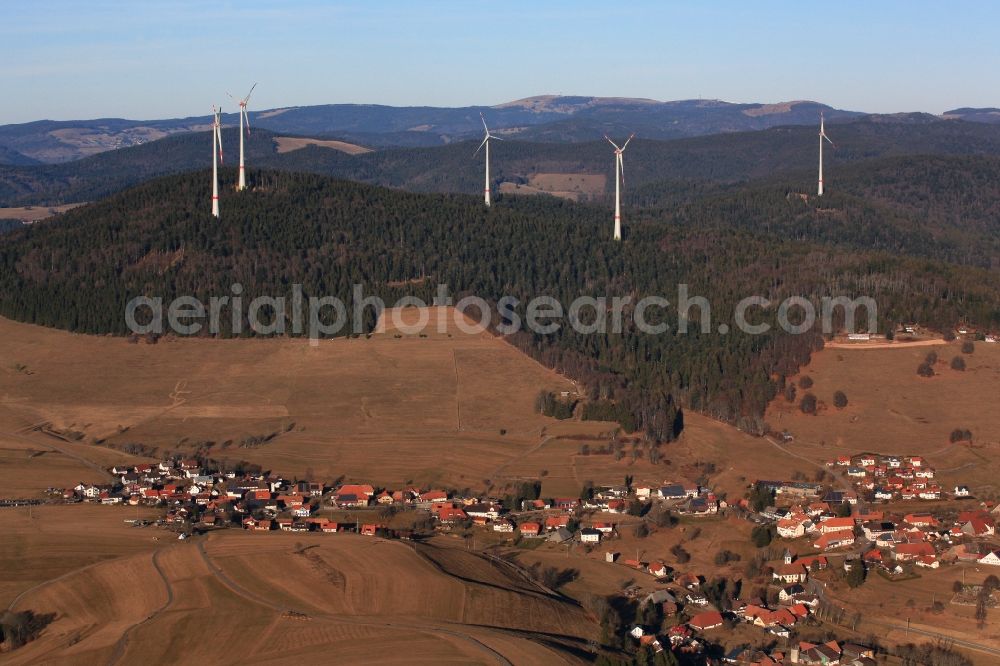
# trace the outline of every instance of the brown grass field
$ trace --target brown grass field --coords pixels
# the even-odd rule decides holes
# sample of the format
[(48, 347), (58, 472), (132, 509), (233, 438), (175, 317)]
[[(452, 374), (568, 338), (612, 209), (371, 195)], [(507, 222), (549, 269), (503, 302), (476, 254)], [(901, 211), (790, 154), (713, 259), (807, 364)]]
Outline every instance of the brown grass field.
[[(465, 550), (431, 546), (412, 547), (403, 543), (359, 536), (253, 535), (229, 532), (212, 535), (196, 543), (176, 543), (150, 553), (129, 555), (85, 569), (31, 590), (13, 608), (59, 609), (59, 616), (39, 639), (9, 656), (7, 663), (172, 663), (179, 652), (221, 663), (268, 663), (301, 657), (332, 663), (355, 663), (360, 658), (376, 663), (539, 663), (579, 663), (567, 647), (580, 648), (596, 633), (596, 624), (572, 603), (548, 595), (495, 569), (489, 562)], [(433, 556), (422, 555), (420, 549), (434, 549)]]
[(340, 151), (352, 155), (364, 154), (372, 151), (371, 149), (358, 145), (342, 141), (334, 140), (325, 140), (297, 137), (275, 137), (274, 140), (278, 153), (285, 153), (304, 148), (311, 145)]
[(540, 194), (546, 194), (575, 201), (586, 201), (602, 196), (605, 192), (607, 177), (603, 175), (562, 173), (536, 173), (528, 176), (528, 184), (524, 185), (510, 182), (501, 183), (500, 192), (507, 194), (521, 194), (525, 195)]
[[(484, 334), (465, 334), (452, 325), (443, 333), (430, 332), (427, 337), (400, 333), (389, 322), (386, 332), (365, 338), (324, 341), (317, 345), (288, 339), (254, 340), (163, 339), (158, 345), (130, 344), (121, 338), (79, 336), (0, 320), (0, 446), (0, 477), (14, 478), (26, 469), (45, 469), (23, 449), (43, 450), (56, 443), (107, 466), (125, 455), (91, 443), (97, 439), (118, 447), (139, 442), (157, 455), (203, 449), (219, 459), (249, 460), (281, 474), (331, 480), (341, 475), (391, 487), (409, 483), (477, 488), (541, 443), (547, 429), (567, 426), (534, 413), (534, 399), (540, 389), (575, 391), (572, 383), (520, 354), (504, 342)], [(27, 430), (39, 423), (82, 435), (80, 443), (66, 444)], [(586, 434), (609, 430), (609, 424), (574, 424), (574, 431)], [(271, 441), (252, 449), (241, 446), (244, 439), (278, 433)], [(37, 480), (39, 489), (74, 479), (72, 467), (52, 481)], [(34, 476), (18, 483), (36, 483)]]
[[(1000, 451), (1000, 414), (994, 409), (1000, 380), (1000, 345), (979, 342), (972, 355), (961, 354), (959, 343), (930, 347), (851, 350), (842, 347), (818, 353), (804, 372), (816, 382), (810, 390), (820, 400), (819, 415), (808, 416), (782, 398), (773, 402), (766, 417), (774, 430), (788, 429), (796, 439), (788, 448), (803, 456), (820, 463), (839, 455), (870, 451), (891, 454), (924, 455), (937, 470), (944, 487), (966, 482), (981, 496), (1000, 493), (1000, 486), (996, 485), (996, 457)], [(916, 368), (932, 350), (939, 356), (932, 379), (917, 376)], [(973, 434), (973, 444), (949, 444), (949, 435), (955, 428), (970, 429)], [(835, 390), (844, 390), (850, 404), (842, 410), (835, 409), (832, 398)], [(950, 369), (950, 362), (954, 356), (964, 356), (968, 368), (964, 373)]]
[(46, 219), (65, 212), (79, 206), (84, 205), (83, 203), (73, 203), (54, 206), (0, 207), (0, 219), (11, 219), (20, 220), (24, 222), (34, 222)]
[[(994, 458), (1000, 445), (1000, 418), (992, 408), (1000, 380), (1000, 346), (978, 342), (964, 373), (949, 369), (960, 346), (825, 350), (805, 370), (822, 405), (818, 416), (806, 416), (779, 397), (766, 416), (774, 429), (788, 429), (796, 440), (781, 446), (767, 438), (754, 438), (692, 412), (679, 441), (663, 447), (664, 462), (654, 466), (643, 456), (584, 455), (580, 446), (605, 446), (614, 425), (549, 419), (533, 412), (538, 390), (575, 391), (574, 384), (484, 333), (463, 333), (455, 326), (421, 337), (405, 329), (418, 313), (404, 310), (373, 337), (329, 341), (165, 339), (156, 345), (76, 335), (0, 320), (0, 497), (38, 497), (46, 487), (101, 480), (103, 467), (142, 459), (113, 448), (139, 442), (158, 455), (206, 450), (216, 458), (253, 461), (282, 474), (328, 481), (338, 477), (388, 486), (503, 487), (514, 480), (542, 478), (544, 496), (576, 495), (583, 483), (620, 484), (628, 474), (636, 484), (698, 480), (711, 462), (710, 485), (736, 499), (753, 479), (811, 475), (837, 454), (865, 451), (925, 455), (945, 485), (968, 482), (982, 498), (996, 493)], [(136, 510), (124, 507), (52, 506), (0, 510), (0, 602), (59, 616), (39, 640), (5, 659), (13, 663), (163, 663), (166, 654), (192, 654), (219, 662), (267, 662), (296, 657), (351, 662), (397, 663), (401, 654), (418, 663), (482, 662), (557, 663), (575, 659), (567, 647), (579, 648), (598, 633), (593, 620), (574, 603), (551, 596), (475, 554), (462, 539), (437, 538), (425, 546), (343, 535), (217, 533), (180, 544), (167, 531), (127, 526)], [(653, 577), (602, 560), (605, 549), (703, 574), (741, 577), (744, 564), (716, 567), (713, 555), (723, 548), (751, 558), (750, 522), (720, 518), (688, 519), (639, 539), (632, 531), (638, 519), (620, 514), (585, 518), (616, 522), (621, 537), (593, 549), (549, 545), (517, 550), (519, 563), (577, 568), (583, 574), (562, 591), (580, 601), (634, 584), (656, 590)], [(948, 605), (942, 614), (928, 610), (964, 572), (951, 566), (910, 581), (891, 583), (874, 576), (857, 592), (832, 585), (830, 594), (870, 618), (866, 630), (895, 641), (907, 638), (875, 623), (908, 617), (917, 626), (1000, 645), (994, 611), (983, 632), (970, 629), (971, 608)], [(937, 377), (920, 379), (915, 368), (932, 349), (938, 353)], [(958, 427), (973, 431), (973, 444), (948, 444), (949, 432)], [(838, 388), (848, 393), (849, 407), (835, 410), (831, 397)], [(692, 557), (680, 566), (669, 549), (680, 542)], [(250, 448), (240, 446), (247, 437), (275, 434), (269, 442)], [(42, 422), (65, 434), (71, 442), (35, 431)], [(990, 572), (965, 567), (968, 582), (978, 582)], [(484, 535), (479, 547), (501, 540)]]
[(0, 543), (0, 609), (7, 608), (16, 597), (38, 585), (104, 561), (148, 551), (169, 540), (169, 534), (152, 528), (134, 528), (124, 522), (138, 517), (148, 519), (159, 515), (158, 511), (120, 507), (108, 507), (88, 504), (71, 506), (53, 505), (0, 509), (0, 523), (4, 536)]

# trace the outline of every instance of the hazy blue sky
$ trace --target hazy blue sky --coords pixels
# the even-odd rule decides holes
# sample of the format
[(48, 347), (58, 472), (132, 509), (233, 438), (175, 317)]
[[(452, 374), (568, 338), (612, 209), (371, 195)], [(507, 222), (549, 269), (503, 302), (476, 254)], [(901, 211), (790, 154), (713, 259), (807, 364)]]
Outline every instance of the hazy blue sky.
[(0, 23), (0, 122), (101, 117), (156, 118), (207, 114), (213, 102), (230, 103), (224, 92), (242, 93), (259, 80), (252, 109), (325, 103), (358, 102), (409, 105), (491, 104), (543, 93), (648, 97), (664, 100), (702, 97), (744, 102), (814, 99), (842, 108), (880, 112), (911, 110), (938, 112), (958, 106), (1000, 106), (1000, 38), (1000, 2), (859, 2), (665, 2), (473, 1), (262, 2), (256, 1), (145, 2), (5, 0)]

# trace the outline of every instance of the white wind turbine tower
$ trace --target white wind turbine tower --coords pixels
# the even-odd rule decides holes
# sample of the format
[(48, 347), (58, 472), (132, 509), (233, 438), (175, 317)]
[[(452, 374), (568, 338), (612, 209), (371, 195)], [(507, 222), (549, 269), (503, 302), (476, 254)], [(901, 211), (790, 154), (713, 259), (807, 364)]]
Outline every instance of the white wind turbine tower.
[(485, 135), (484, 139), (475, 153), (474, 158), (485, 145), (485, 176), (484, 199), (485, 204), (488, 208), (491, 204), (490, 193), (490, 173), (489, 150), (489, 142), (491, 139), (502, 140), (500, 137), (492, 135), (489, 131), (482, 113), (481, 114), (481, 119), (484, 127)]
[(216, 108), (213, 104), (213, 126), (212, 130), (213, 142), (213, 172), (212, 195), (212, 215), (217, 218), (220, 218), (219, 206), (218, 165), (222, 160), (221, 121), (221, 108)]
[(634, 136), (634, 132), (628, 138), (624, 144), (620, 147), (616, 144), (605, 134), (605, 139), (615, 148), (615, 204), (614, 227), (614, 241), (621, 241), (621, 186), (624, 180), (623, 165), (623, 154), (628, 144)]
[(254, 83), (249, 93), (242, 99), (236, 100), (231, 94), (227, 93), (232, 100), (239, 104), (240, 128), (239, 165), (239, 177), (237, 190), (240, 191), (246, 190), (244, 152), (244, 123), (245, 121), (246, 134), (248, 137), (250, 132), (248, 115), (246, 109), (248, 101), (257, 84), (258, 83)]
[(818, 184), (818, 196), (822, 196), (824, 192), (823, 161), (823, 141), (825, 140), (835, 147), (835, 145), (829, 137), (825, 134), (823, 113), (821, 111), (821, 119), (819, 137), (819, 161)]

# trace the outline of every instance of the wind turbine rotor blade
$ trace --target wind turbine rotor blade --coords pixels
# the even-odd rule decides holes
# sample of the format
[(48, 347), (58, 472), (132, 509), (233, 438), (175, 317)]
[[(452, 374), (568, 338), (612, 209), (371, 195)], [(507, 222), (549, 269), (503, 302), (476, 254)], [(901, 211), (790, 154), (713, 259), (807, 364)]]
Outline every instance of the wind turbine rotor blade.
[(248, 114), (246, 110), (245, 106), (241, 108), (241, 112), (244, 118), (245, 122), (246, 131), (248, 138), (250, 135), (250, 126)]
[(633, 132), (628, 138), (625, 143), (620, 150), (624, 151), (627, 146), (632, 139), (635, 135)]
[(246, 96), (243, 100), (244, 105), (248, 102), (257, 84), (257, 82), (255, 82)]
[(621, 177), (621, 182), (624, 186), (625, 181), (624, 172), (624, 167), (623, 158), (621, 152), (618, 155), (618, 164)]
[(479, 146), (475, 152), (473, 156), (474, 158), (479, 153), (482, 148), (486, 145), (489, 140), (490, 136), (487, 136)]
[(485, 118), (482, 112), (480, 114), (482, 123), (486, 132), (487, 135), (489, 135), (489, 131), (487, 125), (485, 121)]
[(214, 129), (218, 143), (220, 162), (222, 161), (223, 149), (221, 127), (221, 118), (222, 110), (220, 106), (216, 113), (214, 125)]
[(613, 141), (606, 135), (603, 137), (617, 150), (621, 150), (617, 144)]

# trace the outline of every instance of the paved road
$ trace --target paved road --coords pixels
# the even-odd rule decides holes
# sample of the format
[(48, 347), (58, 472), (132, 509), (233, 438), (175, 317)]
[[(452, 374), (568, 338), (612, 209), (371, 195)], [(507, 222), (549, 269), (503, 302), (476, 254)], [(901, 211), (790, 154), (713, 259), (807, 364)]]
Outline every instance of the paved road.
[(904, 624), (898, 624), (877, 620), (872, 620), (865, 618), (862, 623), (883, 627), (895, 630), (906, 631), (910, 633), (941, 640), (958, 647), (985, 653), (991, 655), (1000, 657), (1000, 649), (956, 638), (952, 636), (932, 631), (915, 628), (911, 626), (909, 628)]
[[(871, 618), (866, 615), (862, 617), (861, 624), (886, 628), (891, 630), (908, 631), (909, 633), (945, 641), (958, 647), (980, 652), (991, 655), (1000, 657), (1000, 649), (966, 640), (957, 638), (950, 635), (912, 627), (907, 627), (905, 623), (899, 624)], [(823, 601), (831, 601), (826, 593), (825, 584), (811, 579), (810, 591), (815, 594)]]

